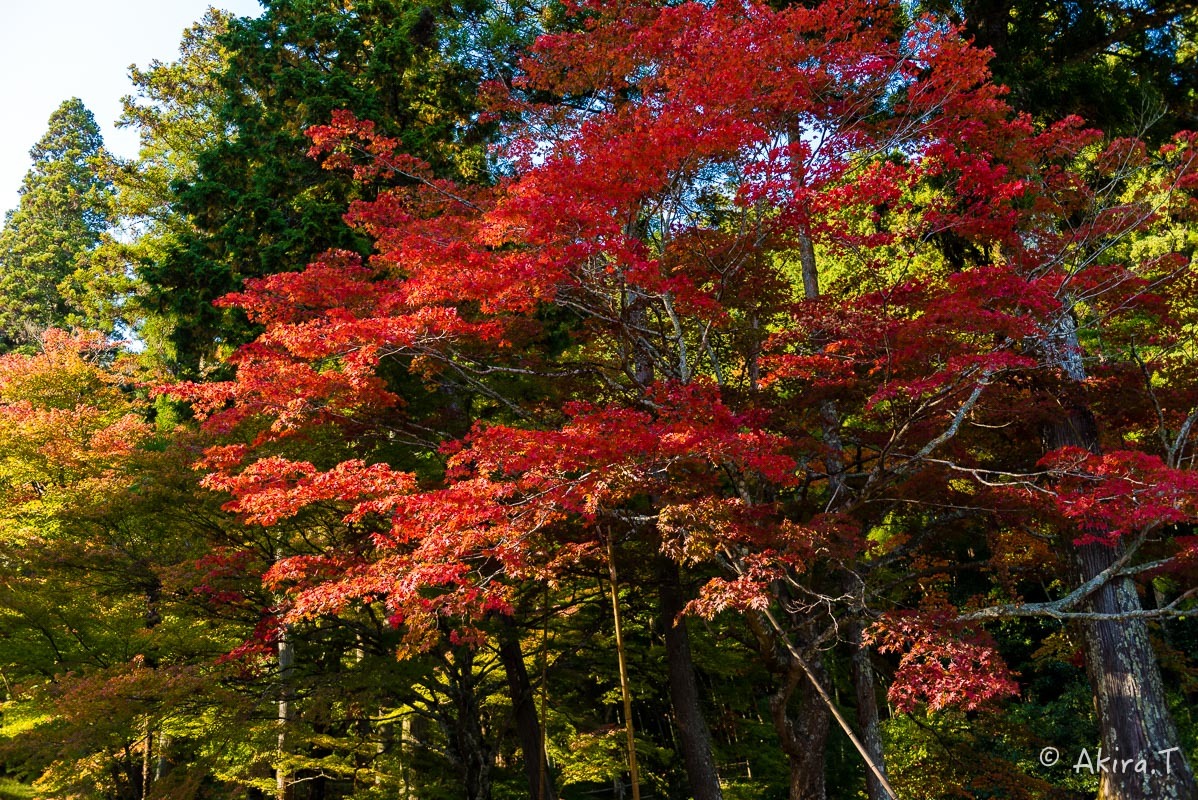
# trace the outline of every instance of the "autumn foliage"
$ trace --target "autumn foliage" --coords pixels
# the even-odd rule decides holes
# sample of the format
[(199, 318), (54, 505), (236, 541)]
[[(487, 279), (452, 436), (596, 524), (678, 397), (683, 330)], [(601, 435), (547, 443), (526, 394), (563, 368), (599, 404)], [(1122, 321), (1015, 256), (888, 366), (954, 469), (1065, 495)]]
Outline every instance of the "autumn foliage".
[[(210, 452), (208, 485), (234, 495), (228, 507), (256, 524), (271, 524), (313, 502), (346, 502), (350, 524), (374, 520), (368, 549), (279, 562), (267, 580), (297, 586), (294, 615), (335, 613), (354, 603), (383, 602), (393, 621), (431, 632), (430, 613), (469, 620), (506, 607), (513, 582), (557, 580), (604, 535), (643, 537), (683, 564), (719, 566), (695, 609), (763, 608), (779, 579), (798, 580), (819, 560), (865, 575), (876, 558), (862, 534), (893, 509), (974, 501), (990, 508), (996, 525), (1018, 526), (1050, 496), (1066, 541), (1113, 540), (1192, 520), (1192, 477), (1149, 451), (1117, 449), (1096, 457), (1065, 448), (1035, 460), (987, 432), (1007, 425), (1030, 431), (1069, 388), (1070, 343), (1057, 340), (1062, 314), (1111, 336), (1112, 360), (1134, 342), (1136, 317), (1151, 320), (1153, 358), (1171, 358), (1169, 294), (1190, 268), (1174, 255), (1118, 260), (1121, 241), (1189, 215), (1190, 141), (1182, 137), (1155, 160), (1129, 142), (1100, 143), (1099, 134), (1070, 119), (1043, 131), (1009, 110), (986, 79), (985, 58), (942, 24), (922, 19), (900, 32), (896, 6), (843, 2), (782, 9), (720, 2), (662, 7), (622, 4), (588, 6), (582, 31), (538, 39), (514, 93), (492, 86), (495, 108), (518, 119), (504, 153), (509, 176), (482, 190), (440, 180), (366, 122), (343, 113), (307, 132), (326, 167), (400, 185), (350, 209), (347, 220), (374, 239), (377, 253), (366, 267), (346, 253), (328, 253), (303, 272), (257, 279), (221, 302), (242, 308), (265, 332), (233, 357), (234, 381), (177, 388), (217, 431), (258, 424), (254, 445)], [(452, 370), (482, 382), (505, 370), (559, 382), (564, 388), (496, 399), (522, 423), (476, 422), (470, 434), (442, 445), (445, 476), (432, 484), (379, 463), (351, 459), (329, 469), (257, 452), (314, 424), (368, 425), (373, 410), (400, 403), (376, 370), (396, 357), (430, 382)], [(948, 658), (956, 685), (900, 665), (892, 697), (926, 697), (933, 708), (1015, 689), (995, 682), (982, 645), (892, 633), (929, 651), (925, 664)], [(824, 264), (821, 294), (806, 293), (794, 274), (804, 238)], [(569, 315), (568, 345), (554, 353), (543, 341), (546, 307)], [(970, 253), (962, 265), (931, 245), (940, 236)], [(1161, 430), (1186, 411), (1162, 406)], [(904, 545), (886, 557), (915, 557), (920, 549)], [(578, 102), (536, 102), (546, 94)]]
[[(1004, 662), (991, 622), (1038, 618), (1083, 625), (1101, 617), (1088, 602), (1111, 585), (1157, 575), (1192, 582), (1198, 510), (1190, 440), (1198, 402), (1192, 354), (1194, 268), (1185, 228), (1195, 219), (1195, 138), (1183, 133), (1153, 153), (1138, 140), (1108, 140), (1074, 116), (1046, 126), (1011, 109), (989, 77), (986, 54), (939, 17), (908, 18), (902, 3), (831, 0), (813, 6), (731, 2), (662, 4), (618, 1), (566, 4), (571, 24), (537, 39), (512, 80), (483, 87), (488, 116), (504, 125), (490, 183), (453, 181), (347, 110), (307, 130), (311, 157), (370, 188), (344, 220), (373, 244), (372, 256), (332, 249), (301, 270), (250, 279), (218, 305), (241, 312), (261, 333), (228, 357), (226, 379), (162, 384), (159, 394), (188, 403), (208, 439), (194, 466), (253, 538), (191, 563), (226, 565), (238, 589), (204, 599), (257, 620), (229, 661), (279, 658), (281, 709), (287, 701), (285, 654), (293, 631), (380, 621), (403, 657), (461, 664), (544, 601), (547, 632), (550, 592), (565, 595), (619, 570), (644, 583), (683, 570), (688, 593), (671, 629), (689, 617), (743, 627), (744, 641), (774, 682), (771, 719), (782, 742), (800, 725), (830, 725), (813, 691), (833, 663), (881, 663), (894, 714), (986, 712), (1021, 694), (1021, 675)], [(117, 403), (77, 403), (73, 381), (104, 398), (116, 390), (78, 354), (86, 343), (53, 335), (41, 360), (10, 356), (0, 363), (5, 441), (23, 441), (20, 470), (53, 463), (88, 481), (110, 478), (109, 463), (147, 440), (149, 428)], [(1192, 590), (1182, 587), (1126, 619), (1180, 615)], [(784, 744), (796, 799), (806, 761)]]

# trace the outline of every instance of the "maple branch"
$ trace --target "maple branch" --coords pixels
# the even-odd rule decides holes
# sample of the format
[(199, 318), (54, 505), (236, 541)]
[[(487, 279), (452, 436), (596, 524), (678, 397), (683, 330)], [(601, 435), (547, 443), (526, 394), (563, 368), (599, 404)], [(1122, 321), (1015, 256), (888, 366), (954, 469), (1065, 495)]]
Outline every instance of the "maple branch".
[[(928, 442), (918, 451), (896, 467), (888, 468), (881, 466), (870, 475), (862, 492), (861, 499), (864, 500), (870, 489), (876, 488), (884, 476), (892, 478), (907, 474), (939, 447), (957, 434), (966, 417), (975, 406), (985, 388), (989, 385), (989, 379), (993, 372), (991, 369), (985, 369), (967, 399), (959, 406), (946, 430)], [(952, 389), (948, 389), (935, 402), (940, 402)], [(962, 377), (967, 377), (976, 370), (971, 370)]]
[(968, 398), (961, 404), (947, 429), (922, 447), (915, 455), (898, 470), (904, 472), (909, 469), (912, 463), (921, 461), (946, 442), (953, 438), (959, 430), (965, 418), (975, 405), (988, 384), (992, 371), (988, 369), (983, 371), (982, 375)]
[(524, 420), (532, 419), (530, 414), (507, 398), (488, 387), (483, 383), (470, 375), (465, 367), (451, 358), (445, 358), (441, 360), (459, 375), (467, 385), (484, 395), (504, 406), (518, 418)]
[(668, 315), (674, 329), (678, 350), (678, 372), (679, 380), (684, 383), (689, 382), (688, 353), (681, 322), (670, 298), (670, 293), (666, 292), (661, 295), (663, 305)]
[[(1107, 209), (1139, 207), (1145, 209), (1134, 220), (1121, 224), (1117, 230), (1109, 234), (1080, 261), (1069, 270), (1057, 291), (1058, 298), (1066, 296), (1066, 289), (1072, 279), (1088, 266), (1094, 263), (1106, 252), (1138, 230), (1171, 201), (1179, 188), (1184, 171), (1179, 169), (1171, 184), (1164, 189), (1163, 197), (1155, 203), (1127, 203)], [(1077, 226), (1069, 225), (1073, 241), (1045, 263), (1041, 270), (1045, 275), (1054, 266), (1062, 266), (1073, 251), (1080, 250), (1088, 243), (1092, 243)], [(1106, 292), (1127, 280), (1131, 276), (1115, 277), (1113, 284), (1100, 284), (1081, 297), (1071, 298), (1061, 311), (1066, 314), (1071, 313), (1074, 306)], [(1145, 285), (1103, 316), (1107, 316), (1126, 306), (1134, 299), (1149, 291), (1164, 279)], [(1112, 178), (1108, 186), (1114, 191), (1119, 178), (1126, 178), (1129, 172), (1124, 166)], [(1101, 209), (1094, 211), (1093, 219), (1097, 220), (1101, 213)], [(1103, 194), (1101, 189), (1096, 194)]]
[(1179, 455), (1189, 437), (1191, 431), (1196, 421), (1198, 421), (1198, 409), (1196, 409), (1187, 416), (1171, 446), (1168, 448), (1169, 466), (1176, 468)]
[(565, 378), (582, 376), (594, 374), (602, 367), (598, 363), (579, 362), (579, 368), (569, 369), (540, 370), (491, 364), (482, 360), (458, 354), (463, 359), (468, 363), (461, 365), (463, 369), (468, 369), (475, 375), (506, 374), (522, 375), (543, 378)]
[(447, 199), (451, 200), (481, 214), (483, 209), (478, 205), (447, 190), (443, 187), (425, 177), (403, 170), (393, 164), (387, 157), (371, 153), (368, 149), (358, 145), (350, 145), (351, 149), (356, 150), (361, 154), (374, 158), (376, 162), (396, 174), (430, 188)]
[[(945, 467), (951, 470), (965, 473), (970, 475), (981, 484), (990, 487), (1001, 487), (1022, 486), (1033, 491), (1051, 495), (1052, 491), (1034, 482), (1034, 478), (1058, 474), (1059, 471), (1013, 472), (989, 468), (973, 467), (967, 467), (946, 459), (929, 459), (925, 462)], [(1012, 481), (1002, 481), (994, 480), (995, 477), (1017, 479)]]
[[(1084, 326), (1091, 328), (1104, 321), (1118, 312), (1132, 307), (1132, 303), (1143, 295), (1150, 294), (1159, 287), (1165, 285), (1171, 280), (1189, 269), (1189, 261), (1171, 272), (1160, 276), (1150, 282), (1146, 283), (1121, 301), (1118, 305), (1110, 307), (1091, 321), (1086, 321)], [(1101, 284), (1087, 295), (1075, 299), (1074, 303), (1086, 301), (1093, 297), (1099, 296), (1098, 288), (1106, 288)], [(1119, 279), (1109, 287), (1112, 289), (1127, 281), (1132, 280), (1134, 276), (1130, 275)]]
[[(1162, 445), (1172, 457), (1172, 448), (1170, 448), (1167, 433), (1167, 426), (1164, 412), (1160, 404), (1157, 394), (1152, 386), (1151, 376), (1144, 361), (1138, 352), (1132, 340), (1130, 353), (1133, 359), (1139, 368), (1144, 381), (1145, 388), (1152, 402), (1158, 422), (1158, 437)], [(1174, 466), (1170, 457), (1170, 466)]]
[(1015, 603), (989, 607), (957, 616), (958, 621), (969, 621), (1023, 617), (1045, 617), (1062, 620), (1125, 620), (1141, 618), (1155, 618), (1186, 615), (1176, 608), (1181, 602), (1198, 593), (1198, 588), (1190, 589), (1165, 607), (1109, 614), (1097, 612), (1081, 612), (1073, 610), (1113, 579), (1117, 577), (1128, 577), (1162, 566), (1172, 559), (1167, 559), (1128, 569), (1127, 564), (1146, 539), (1148, 531), (1144, 530), (1116, 561), (1064, 597), (1053, 601), (1033, 603)]
[[(799, 648), (795, 646), (768, 606), (759, 612), (760, 617), (767, 620), (794, 663), (798, 665), (809, 680), (819, 696), (836, 720), (886, 794), (893, 800), (898, 800), (898, 795), (889, 783), (884, 772), (879, 765), (875, 763), (869, 753), (807, 662)], [(736, 574), (743, 576), (744, 568), (740, 561), (726, 546), (723, 552), (728, 564)]]
[(1167, 605), (1156, 609), (1143, 609), (1118, 613), (1084, 612), (1063, 610), (1057, 605), (1062, 601), (1056, 601), (1049, 603), (1015, 604), (984, 609), (980, 611), (958, 616), (957, 621), (970, 621), (986, 619), (1025, 617), (1045, 617), (1065, 621), (1125, 621), (1139, 619), (1183, 618), (1195, 614), (1192, 610), (1178, 608), (1180, 603), (1198, 594), (1198, 588), (1191, 588)]
[[(856, 596), (848, 593), (844, 593), (838, 596), (829, 595), (814, 591), (803, 585), (788, 573), (782, 576), (781, 580), (797, 592), (810, 596), (814, 600), (804, 603), (793, 596), (779, 602), (788, 613), (805, 615), (822, 606), (828, 608), (828, 615), (834, 629), (838, 625), (836, 617), (832, 609), (834, 603), (846, 602), (856, 600)], [(832, 633), (822, 639), (830, 638)]]

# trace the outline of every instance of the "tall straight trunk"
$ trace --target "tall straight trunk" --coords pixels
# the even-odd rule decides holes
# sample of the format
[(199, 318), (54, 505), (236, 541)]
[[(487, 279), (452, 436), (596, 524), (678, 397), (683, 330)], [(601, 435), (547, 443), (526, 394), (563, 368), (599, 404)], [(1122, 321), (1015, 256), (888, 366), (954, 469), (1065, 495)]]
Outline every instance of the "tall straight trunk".
[(529, 679), (520, 642), (518, 629), (509, 617), (503, 617), (499, 641), (499, 655), (505, 671), (518, 735), (524, 755), (524, 765), (532, 800), (556, 800), (557, 796), (554, 782), (548, 768), (542, 725), (539, 719), (532, 686)]
[[(145, 798), (149, 796), (153, 782), (161, 777), (161, 767), (162, 757), (161, 748), (155, 748), (156, 732), (151, 717), (147, 715), (144, 720), (144, 744), (142, 767), (142, 776), (140, 797)], [(146, 581), (144, 586), (146, 606), (144, 614), (144, 626), (147, 631), (153, 630), (162, 620), (159, 610), (162, 586), (158, 576), (146, 565)], [(149, 669), (157, 669), (157, 659), (151, 655), (144, 662)], [(158, 761), (153, 761), (156, 756)]]
[(277, 643), (277, 657), (279, 673), (280, 691), (277, 707), (278, 734), (277, 738), (278, 756), (281, 762), (276, 770), (276, 791), (278, 800), (291, 800), (293, 795), (290, 777), (283, 763), (289, 750), (288, 733), (295, 716), (293, 701), (294, 692), (291, 683), (292, 674), (294, 666), (294, 647), (291, 641), (289, 626), (283, 625), (280, 630)]
[(155, 781), (160, 780), (164, 775), (169, 765), (166, 753), (170, 745), (171, 738), (165, 733), (160, 731), (158, 737), (158, 741), (153, 779)]
[[(1143, 618), (1122, 618), (1082, 623), (1086, 668), (1094, 696), (1104, 755), (1132, 761), (1128, 768), (1100, 772), (1099, 800), (1195, 800), (1198, 796), (1193, 773), (1180, 747), (1177, 733), (1168, 710), (1157, 660)], [(1098, 428), (1093, 414), (1080, 403), (1070, 406), (1066, 400), (1061, 413), (1044, 427), (1044, 447), (1049, 451), (1065, 446), (1077, 447), (1100, 453)], [(1085, 378), (1076, 325), (1070, 313), (1064, 312), (1045, 345), (1050, 364), (1078, 383)], [(1139, 613), (1143, 609), (1133, 580), (1125, 575), (1110, 580), (1089, 598), (1088, 611), (1115, 616)], [(1118, 561), (1123, 548), (1093, 543), (1069, 548), (1081, 582), (1095, 578)], [(1141, 756), (1147, 767), (1139, 772), (1134, 765)]]
[[(295, 691), (292, 685), (295, 654), (291, 626), (283, 622), (279, 628), (276, 646), (279, 687), (279, 693), (277, 703), (277, 755), (279, 762), (276, 772), (276, 800), (292, 800), (294, 794), (292, 778), (285, 765), (290, 745), (288, 734), (294, 723), (296, 710), (294, 704)], [(280, 542), (275, 545), (275, 562), (281, 560), (285, 555), (283, 546)], [(276, 602), (281, 602), (282, 598), (276, 596)]]
[(798, 244), (801, 272), (804, 288), (805, 299), (812, 300), (820, 296), (818, 267), (813, 242), (807, 230), (798, 232)]
[(143, 800), (149, 796), (152, 779), (152, 764), (154, 732), (148, 715), (143, 722), (144, 740), (140, 794), (139, 795)]
[(659, 596), (666, 648), (668, 673), (671, 701), (677, 721), (678, 735), (693, 800), (722, 800), (722, 792), (712, 752), (710, 732), (702, 711), (694, 669), (686, 620), (680, 616), (685, 605), (678, 565), (670, 559), (661, 559), (659, 566)]
[[(878, 707), (868, 649), (862, 643), (862, 624), (854, 621), (850, 626), (849, 642), (860, 733), (860, 743), (866, 763), (865, 775), (869, 800), (891, 800), (891, 789), (886, 783), (886, 770), (880, 731)], [(825, 469), (828, 477), (828, 510), (833, 510), (849, 500), (846, 487), (844, 446), (840, 431), (840, 417), (835, 400), (825, 399), (819, 405), (821, 431), (823, 435)], [(798, 233), (798, 244), (805, 299), (816, 300), (820, 296), (819, 273), (813, 241), (808, 229)], [(852, 580), (846, 579), (846, 591), (851, 593), (854, 587)]]
[(415, 800), (416, 795), (412, 788), (411, 766), (414, 756), (426, 737), (425, 727), (426, 719), (410, 713), (403, 716), (400, 725), (400, 739), (399, 743), (402, 790), (401, 800)]

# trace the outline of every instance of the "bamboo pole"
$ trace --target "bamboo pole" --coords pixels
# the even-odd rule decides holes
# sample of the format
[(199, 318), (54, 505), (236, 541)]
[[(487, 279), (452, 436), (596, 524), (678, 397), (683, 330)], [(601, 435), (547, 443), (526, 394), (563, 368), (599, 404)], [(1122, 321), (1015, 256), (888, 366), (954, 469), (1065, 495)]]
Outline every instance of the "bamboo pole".
[(607, 537), (607, 550), (611, 593), (620, 678), (622, 691), (628, 752), (628, 758), (633, 800), (640, 800), (639, 772), (636, 758), (635, 735), (632, 713), (632, 702), (627, 667), (618, 594), (618, 578), (615, 560), (614, 538), (610, 533)]

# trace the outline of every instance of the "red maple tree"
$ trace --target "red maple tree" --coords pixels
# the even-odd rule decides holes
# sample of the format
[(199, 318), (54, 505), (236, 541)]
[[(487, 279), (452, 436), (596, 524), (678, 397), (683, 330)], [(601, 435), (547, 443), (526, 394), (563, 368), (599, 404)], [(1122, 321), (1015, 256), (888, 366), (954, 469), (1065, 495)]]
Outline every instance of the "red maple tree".
[[(791, 703), (793, 693), (826, 694), (821, 652), (843, 634), (857, 669), (869, 670), (868, 643), (902, 653), (890, 692), (898, 707), (976, 706), (1018, 690), (979, 624), (998, 617), (1043, 616), (1082, 622), (1105, 746), (1161, 748), (1174, 741), (1143, 619), (1182, 608), (1141, 609), (1132, 579), (1155, 569), (1189, 569), (1193, 543), (1175, 534), (1195, 518), (1187, 453), (1198, 401), (1185, 350), (1193, 269), (1169, 233), (1194, 215), (1193, 139), (1183, 136), (1153, 156), (1135, 141), (1107, 142), (1075, 118), (1041, 129), (1003, 104), (1001, 90), (987, 82), (985, 57), (939, 20), (905, 22), (899, 3), (834, 0), (811, 8), (742, 3), (580, 3), (578, 31), (539, 38), (514, 89), (490, 87), (493, 102), (512, 122), (494, 186), (466, 187), (444, 181), (348, 113), (308, 132), (326, 166), (397, 184), (346, 216), (376, 242), (371, 261), (328, 252), (303, 272), (257, 279), (229, 298), (265, 331), (234, 356), (234, 380), (177, 387), (214, 430), (254, 429), (253, 441), (208, 452), (209, 485), (234, 496), (228, 507), (266, 526), (320, 501), (347, 503), (346, 522), (371, 529), (367, 547), (281, 560), (266, 579), (292, 591), (294, 618), (380, 602), (413, 647), (429, 647), (452, 617), (456, 637), (469, 639), (489, 613), (508, 611), (514, 585), (560, 580), (574, 564), (607, 558), (612, 544), (646, 549), (708, 578), (691, 611), (741, 610), (782, 682), (773, 703), (778, 734), (792, 761), (792, 797), (821, 790), (823, 750), (794, 731), (827, 728), (831, 704)], [(430, 477), (361, 456), (326, 468), (286, 456), (286, 443), (321, 425), (363, 429), (404, 403), (384, 367), (397, 362), (431, 385), (450, 383), (483, 400), (469, 433), (437, 441), (444, 472)], [(1057, 597), (1024, 598), (1033, 581), (1008, 580), (1000, 605), (921, 586), (914, 576), (953, 574), (960, 547), (986, 554), (968, 569), (1001, 577), (1020, 548), (1039, 548), (1039, 574), (1052, 573), (1070, 587)], [(1189, 768), (1164, 776), (1107, 776), (1107, 797), (1193, 797)], [(857, 698), (872, 797), (887, 796), (873, 701)], [(1143, 694), (1128, 706), (1110, 675), (1136, 674)]]

